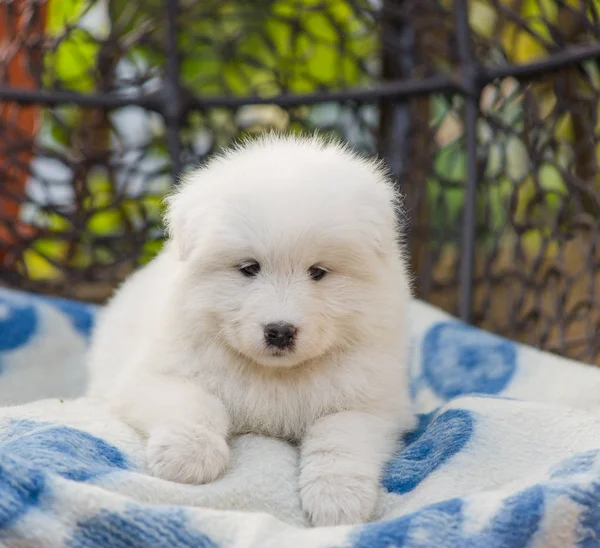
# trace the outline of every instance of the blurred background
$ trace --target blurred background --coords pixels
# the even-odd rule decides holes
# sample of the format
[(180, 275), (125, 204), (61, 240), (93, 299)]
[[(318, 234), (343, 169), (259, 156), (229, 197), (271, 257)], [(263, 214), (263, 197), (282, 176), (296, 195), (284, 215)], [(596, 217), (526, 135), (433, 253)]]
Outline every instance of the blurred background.
[(600, 0), (5, 0), (0, 3), (0, 280), (4, 285), (102, 303), (117, 283), (137, 266), (148, 261), (162, 246), (161, 199), (181, 173), (237, 138), (270, 129), (295, 132), (316, 130), (341, 137), (364, 154), (385, 157), (406, 197), (408, 243), (418, 296), (487, 329), (567, 356), (600, 364), (600, 116)]

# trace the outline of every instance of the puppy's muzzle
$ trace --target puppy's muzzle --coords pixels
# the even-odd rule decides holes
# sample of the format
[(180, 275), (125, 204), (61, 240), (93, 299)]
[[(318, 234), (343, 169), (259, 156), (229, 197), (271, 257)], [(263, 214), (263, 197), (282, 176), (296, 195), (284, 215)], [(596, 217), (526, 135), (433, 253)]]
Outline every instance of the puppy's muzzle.
[(264, 331), (264, 335), (265, 341), (268, 347), (273, 347), (281, 349), (290, 349), (294, 344), (297, 332), (297, 328), (291, 324), (282, 322), (280, 323), (271, 323), (265, 326)]

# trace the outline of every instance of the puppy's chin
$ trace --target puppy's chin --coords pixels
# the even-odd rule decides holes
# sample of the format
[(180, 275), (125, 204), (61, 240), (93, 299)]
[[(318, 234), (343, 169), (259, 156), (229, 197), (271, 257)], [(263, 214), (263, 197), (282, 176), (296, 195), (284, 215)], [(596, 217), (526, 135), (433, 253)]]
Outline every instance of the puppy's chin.
[(318, 356), (307, 356), (293, 348), (280, 350), (276, 349), (263, 348), (250, 351), (246, 349), (243, 350), (239, 348), (233, 347), (232, 349), (252, 365), (272, 369), (290, 369), (299, 367), (308, 362), (318, 358)]

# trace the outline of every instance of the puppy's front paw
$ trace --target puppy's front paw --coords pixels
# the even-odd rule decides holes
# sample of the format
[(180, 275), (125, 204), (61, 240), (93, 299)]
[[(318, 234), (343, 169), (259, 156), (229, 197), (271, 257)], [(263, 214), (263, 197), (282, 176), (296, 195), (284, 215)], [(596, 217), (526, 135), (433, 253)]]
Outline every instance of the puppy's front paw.
[(147, 451), (147, 462), (148, 468), (153, 475), (160, 478), (180, 483), (201, 484), (213, 481), (223, 473), (229, 462), (230, 456), (230, 450), (226, 440), (221, 436), (204, 427), (198, 426), (176, 425), (170, 424), (154, 430), (149, 437)]
[(344, 476), (331, 474), (312, 477), (303, 471), (300, 480), (301, 496), (303, 508), (308, 515), (313, 526), (327, 526), (359, 524), (367, 522), (373, 513), (377, 499), (378, 485), (369, 478), (357, 476)]

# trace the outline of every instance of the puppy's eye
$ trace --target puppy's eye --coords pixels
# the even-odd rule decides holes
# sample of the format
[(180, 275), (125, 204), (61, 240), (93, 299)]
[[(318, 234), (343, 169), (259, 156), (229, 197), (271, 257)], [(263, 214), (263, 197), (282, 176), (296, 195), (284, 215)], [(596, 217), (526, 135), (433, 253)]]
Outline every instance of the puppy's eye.
[(259, 263), (255, 262), (249, 262), (239, 266), (239, 270), (244, 276), (249, 277), (254, 277), (260, 272), (261, 268)]
[(321, 267), (313, 266), (308, 271), (308, 272), (310, 276), (314, 281), (318, 281), (322, 279), (327, 273), (327, 271)]

